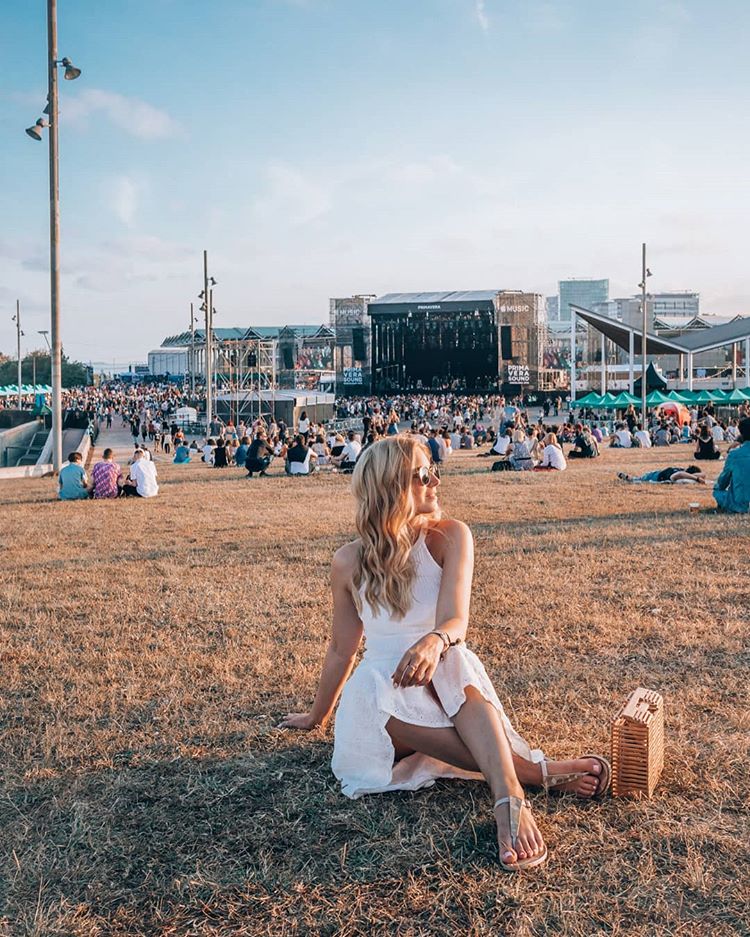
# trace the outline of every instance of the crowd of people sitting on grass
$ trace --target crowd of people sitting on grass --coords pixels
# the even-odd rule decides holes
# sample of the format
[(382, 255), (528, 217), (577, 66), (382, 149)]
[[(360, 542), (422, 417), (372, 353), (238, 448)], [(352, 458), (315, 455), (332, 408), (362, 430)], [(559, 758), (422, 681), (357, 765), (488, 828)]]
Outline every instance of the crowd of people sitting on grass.
[(135, 450), (126, 474), (114, 459), (112, 448), (105, 448), (102, 454), (102, 458), (92, 466), (90, 478), (85, 470), (81, 453), (77, 451), (68, 454), (68, 462), (60, 471), (58, 478), (58, 496), (61, 500), (112, 499), (122, 497), (132, 497), (149, 498), (158, 495), (157, 468), (148, 450), (139, 448)]
[[(631, 405), (609, 431), (608, 421), (584, 418), (588, 412), (568, 413), (568, 418), (552, 425), (547, 419), (562, 412), (563, 400), (553, 398), (543, 407), (536, 423), (528, 416), (526, 397), (508, 399), (502, 395), (412, 394), (381, 398), (336, 399), (337, 429), (312, 421), (304, 410), (291, 427), (270, 415), (250, 422), (225, 423), (215, 417), (210, 421), (208, 438), (189, 440), (172, 416), (175, 408), (188, 402), (185, 394), (173, 384), (157, 385), (110, 385), (71, 392), (65, 406), (91, 409), (111, 427), (113, 417), (118, 414), (124, 426), (129, 426), (139, 461), (152, 462), (151, 451), (168, 456), (176, 465), (200, 462), (218, 469), (240, 468), (249, 478), (266, 476), (273, 462), (282, 463), (288, 475), (308, 475), (321, 471), (351, 474), (359, 456), (379, 439), (401, 433), (412, 436), (428, 446), (434, 464), (441, 465), (457, 450), (476, 450), (477, 456), (490, 457), (492, 470), (563, 472), (571, 459), (596, 459), (604, 447), (631, 449), (691, 444), (695, 461), (718, 461), (723, 457), (717, 445), (728, 442), (730, 450), (742, 442), (740, 423), (750, 415), (750, 401), (738, 408), (736, 418), (718, 419), (712, 404), (689, 410), (689, 422), (684, 425), (658, 409), (651, 413), (645, 429)], [(157, 483), (137, 485), (131, 464), (130, 482), (119, 480), (117, 496), (134, 493), (146, 498)], [(97, 496), (93, 479), (85, 482), (86, 496)]]

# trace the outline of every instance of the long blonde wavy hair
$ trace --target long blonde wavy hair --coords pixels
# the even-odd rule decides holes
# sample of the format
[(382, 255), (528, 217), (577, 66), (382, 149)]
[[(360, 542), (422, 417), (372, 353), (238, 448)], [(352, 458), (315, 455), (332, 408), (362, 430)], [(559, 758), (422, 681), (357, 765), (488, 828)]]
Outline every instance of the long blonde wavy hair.
[[(416, 571), (411, 553), (414, 542), (414, 521), (416, 514), (412, 492), (412, 475), (415, 456), (419, 449), (430, 459), (429, 449), (415, 438), (396, 435), (378, 441), (363, 452), (357, 461), (352, 478), (352, 489), (357, 502), (355, 523), (361, 542), (360, 563), (354, 577), (354, 599), (358, 612), (363, 611), (360, 590), (364, 583), (364, 596), (375, 613), (382, 609), (389, 612), (396, 618), (402, 618), (410, 607)], [(439, 514), (432, 514), (428, 519), (437, 521)]]

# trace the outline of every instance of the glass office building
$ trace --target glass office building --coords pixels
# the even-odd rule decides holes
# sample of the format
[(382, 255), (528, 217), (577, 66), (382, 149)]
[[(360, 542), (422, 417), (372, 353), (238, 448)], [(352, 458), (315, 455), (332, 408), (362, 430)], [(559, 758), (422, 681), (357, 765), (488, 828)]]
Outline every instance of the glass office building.
[(569, 322), (571, 318), (570, 303), (581, 306), (591, 311), (595, 303), (606, 303), (609, 299), (609, 279), (596, 280), (586, 279), (571, 279), (559, 281), (559, 320)]

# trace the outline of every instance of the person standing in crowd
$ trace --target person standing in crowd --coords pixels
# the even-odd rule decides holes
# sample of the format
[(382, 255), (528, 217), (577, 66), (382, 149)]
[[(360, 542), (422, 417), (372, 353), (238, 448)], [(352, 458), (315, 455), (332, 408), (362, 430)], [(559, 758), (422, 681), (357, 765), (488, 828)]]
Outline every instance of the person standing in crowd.
[(750, 417), (745, 417), (739, 421), (739, 444), (727, 453), (725, 465), (714, 485), (713, 495), (719, 511), (730, 513), (748, 513), (750, 508)]
[(58, 478), (58, 497), (62, 500), (80, 500), (89, 498), (88, 483), (88, 478), (82, 463), (83, 461), (81, 453), (76, 451), (68, 454), (68, 464), (60, 470)]
[(305, 446), (307, 443), (307, 439), (310, 428), (310, 421), (305, 410), (303, 410), (298, 423), (298, 433), (304, 438)]
[(122, 471), (119, 465), (113, 461), (113, 451), (110, 447), (103, 450), (102, 459), (93, 466), (91, 473), (93, 499), (108, 499), (117, 498), (120, 493), (119, 483), (122, 477)]

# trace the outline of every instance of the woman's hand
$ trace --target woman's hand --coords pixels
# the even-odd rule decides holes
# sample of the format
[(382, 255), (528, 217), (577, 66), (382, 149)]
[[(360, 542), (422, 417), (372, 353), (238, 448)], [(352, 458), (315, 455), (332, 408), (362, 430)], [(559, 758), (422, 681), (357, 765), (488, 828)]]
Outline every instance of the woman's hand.
[(445, 645), (441, 637), (435, 633), (431, 633), (422, 637), (410, 648), (405, 653), (391, 677), (396, 687), (425, 686), (429, 684), (433, 677)]
[(277, 728), (291, 728), (309, 731), (320, 727), (324, 724), (315, 720), (310, 713), (288, 713), (277, 726)]

